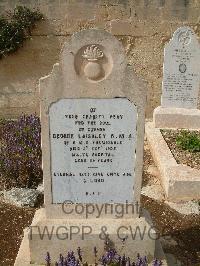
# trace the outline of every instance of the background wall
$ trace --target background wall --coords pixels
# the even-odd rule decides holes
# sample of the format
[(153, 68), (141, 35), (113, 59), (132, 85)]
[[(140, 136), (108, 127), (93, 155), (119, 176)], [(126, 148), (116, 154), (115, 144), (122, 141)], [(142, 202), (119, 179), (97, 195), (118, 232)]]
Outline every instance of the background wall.
[(163, 51), (165, 43), (169, 41), (173, 33), (179, 26), (186, 25), (190, 25), (199, 37), (200, 35), (200, 0), (129, 0), (111, 0), (107, 1), (97, 0), (72, 1), (68, 0), (7, 0), (0, 0), (0, 13), (11, 10), (17, 5), (25, 5), (32, 8), (38, 8), (45, 16), (45, 20), (38, 23), (32, 34), (31, 38), (25, 42), (23, 47), (14, 54), (8, 56), (0, 61), (0, 117), (16, 117), (22, 112), (28, 113), (39, 112), (37, 84), (39, 78), (48, 74), (51, 70), (54, 63), (58, 62), (61, 48), (64, 41), (66, 41), (73, 32), (83, 29), (96, 27), (110, 31), (113, 34), (123, 43), (128, 57), (129, 63), (133, 65), (136, 73), (144, 78), (148, 83), (148, 103), (146, 113), (148, 118), (152, 116), (152, 111), (160, 102), (162, 75)]

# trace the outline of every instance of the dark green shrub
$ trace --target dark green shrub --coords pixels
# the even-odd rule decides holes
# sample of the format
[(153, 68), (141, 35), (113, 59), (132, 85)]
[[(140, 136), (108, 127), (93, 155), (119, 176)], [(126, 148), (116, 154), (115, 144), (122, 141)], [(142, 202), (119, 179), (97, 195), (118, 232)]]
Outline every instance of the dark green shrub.
[(200, 150), (200, 133), (183, 130), (184, 131), (181, 131), (179, 135), (178, 135), (176, 139), (176, 143), (181, 149), (190, 151), (191, 152), (199, 152)]
[(12, 121), (2, 121), (1, 130), (0, 155), (0, 169), (1, 177), (7, 187), (15, 186), (18, 187), (22, 187), (35, 188), (42, 180), (41, 157), (42, 157), (41, 148), (41, 143), (40, 139), (41, 135), (41, 130), (39, 117), (35, 115), (22, 115), (18, 120)]
[(35, 25), (35, 23), (43, 18), (43, 16), (40, 12), (36, 11), (31, 11), (28, 7), (19, 6), (15, 8), (13, 13), (8, 13), (6, 17), (1, 16), (0, 19), (0, 58), (1, 58), (7, 54), (14, 52), (20, 47), (22, 46), (24, 40), (30, 36), (31, 34), (31, 30)]

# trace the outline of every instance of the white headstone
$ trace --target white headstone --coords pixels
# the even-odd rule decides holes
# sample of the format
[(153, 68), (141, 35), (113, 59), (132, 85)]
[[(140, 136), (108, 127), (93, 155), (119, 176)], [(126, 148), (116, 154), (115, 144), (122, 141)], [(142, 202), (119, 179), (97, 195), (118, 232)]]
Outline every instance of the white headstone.
[(173, 37), (167, 45), (166, 44), (164, 55), (163, 77), (162, 90), (162, 96), (161, 101), (162, 107), (185, 108), (197, 108), (198, 102), (199, 89), (200, 73), (200, 46), (194, 32), (188, 27), (181, 27), (175, 31)]
[(47, 215), (51, 217), (63, 217), (62, 203), (67, 200), (77, 203), (113, 203), (140, 202), (140, 195), (143, 160), (143, 147), (144, 121), (146, 94), (146, 89), (143, 83), (137, 79), (131, 67), (127, 65), (123, 48), (116, 38), (104, 31), (92, 29), (75, 34), (69, 42), (65, 44), (61, 56), (61, 63), (54, 65), (52, 74), (40, 80), (42, 140), (45, 203)]
[[(73, 35), (69, 41), (65, 43), (61, 56), (60, 63), (54, 65), (52, 73), (48, 76), (40, 79), (41, 128), (42, 136), (42, 154), (45, 208), (36, 212), (29, 235), (30, 259), (32, 263), (42, 264), (44, 260), (44, 255), (48, 250), (51, 255), (51, 262), (55, 263), (59, 253), (65, 254), (66, 250), (75, 250), (80, 245), (84, 255), (84, 260), (93, 265), (94, 260), (90, 253), (96, 245), (99, 254), (103, 254), (105, 238), (100, 235), (106, 227), (106, 234), (117, 250), (121, 250), (122, 244), (122, 236), (127, 237), (123, 252), (132, 259), (139, 253), (150, 256), (154, 256), (155, 248), (155, 234), (147, 220), (139, 215), (143, 162), (146, 86), (136, 76), (131, 66), (128, 66), (122, 44), (113, 36), (109, 33), (101, 30), (92, 29), (83, 31)], [(44, 231), (45, 238), (39, 238), (41, 230), (47, 227), (54, 230), (51, 240)], [(138, 235), (133, 240), (130, 232), (137, 232), (139, 227), (144, 234), (142, 238)], [(124, 234), (124, 228), (132, 228), (128, 230)], [(87, 226), (87, 235), (83, 230)], [(119, 217), (119, 211), (118, 206), (122, 212)], [(77, 233), (71, 233), (75, 229)]]

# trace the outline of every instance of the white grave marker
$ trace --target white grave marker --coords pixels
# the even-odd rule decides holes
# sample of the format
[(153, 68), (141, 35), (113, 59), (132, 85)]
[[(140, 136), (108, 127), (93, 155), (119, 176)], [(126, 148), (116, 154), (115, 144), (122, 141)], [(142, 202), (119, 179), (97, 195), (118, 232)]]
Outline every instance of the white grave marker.
[[(30, 262), (43, 265), (46, 252), (50, 253), (51, 261), (54, 265), (60, 253), (66, 254), (66, 250), (75, 250), (80, 246), (84, 255), (84, 260), (91, 264), (95, 263), (91, 253), (96, 245), (99, 254), (103, 254), (105, 239), (101, 238), (102, 229), (106, 228), (106, 234), (117, 250), (121, 250), (122, 244), (122, 236), (127, 237), (123, 252), (132, 259), (136, 257), (138, 253), (154, 257), (155, 247), (155, 233), (148, 221), (139, 215), (140, 196), (142, 177), (144, 137), (146, 89), (143, 82), (137, 78), (131, 66), (128, 66), (122, 44), (113, 36), (109, 33), (101, 30), (92, 29), (83, 31), (73, 35), (63, 48), (60, 62), (54, 65), (52, 73), (46, 77), (40, 79), (40, 90), (42, 147), (45, 207), (36, 212), (29, 235), (29, 247), (22, 248), (30, 251)], [(138, 235), (133, 239), (130, 232), (137, 232), (139, 227), (144, 234), (142, 238)], [(51, 240), (46, 230), (47, 226), (52, 235)], [(44, 236), (40, 238), (40, 232), (44, 232)], [(124, 228), (132, 229), (124, 232)]]
[(174, 35), (170, 42), (166, 45), (164, 55), (164, 63), (162, 91), (162, 97), (161, 99), (162, 107), (187, 108), (197, 108), (199, 91), (200, 71), (200, 48), (199, 43), (196, 37), (194, 32), (188, 27), (181, 27), (175, 31)]

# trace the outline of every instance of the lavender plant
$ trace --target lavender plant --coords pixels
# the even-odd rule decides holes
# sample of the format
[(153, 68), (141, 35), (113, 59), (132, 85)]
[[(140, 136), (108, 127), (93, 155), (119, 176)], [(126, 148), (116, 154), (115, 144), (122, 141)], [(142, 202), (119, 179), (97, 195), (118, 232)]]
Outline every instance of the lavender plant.
[(120, 265), (121, 260), (121, 256), (118, 255), (115, 249), (111, 249), (107, 251), (106, 251), (104, 255), (100, 258), (100, 261), (102, 265), (108, 265), (112, 264), (116, 265)]
[(146, 256), (142, 258), (139, 253), (137, 256), (137, 260), (135, 264), (135, 266), (148, 266), (148, 264)]
[(41, 149), (41, 142), (40, 140), (41, 130), (39, 117), (35, 115), (26, 115), (22, 114), (16, 121), (4, 121), (2, 126), (1, 133), (0, 160), (0, 167), (1, 177), (4, 181), (6, 187), (12, 187), (10, 186), (33, 188), (37, 187), (38, 183), (42, 181), (42, 177), (41, 160), (42, 156)]
[[(65, 258), (62, 254), (59, 255), (59, 259), (58, 260), (55, 264), (55, 266), (80, 266), (80, 264), (78, 258), (76, 258), (74, 253), (73, 251), (69, 251), (66, 256)], [(48, 264), (46, 263), (47, 266), (51, 265), (52, 264)], [(82, 250), (78, 249), (77, 248), (77, 252), (78, 250), (80, 251)], [(48, 251), (47, 254), (49, 254)]]
[(153, 265), (151, 266), (161, 266), (162, 264), (162, 262), (160, 260), (156, 259), (153, 261)]
[(49, 266), (51, 265), (51, 258), (49, 252), (47, 252), (45, 260), (46, 261), (46, 265)]
[[(113, 266), (149, 266), (146, 256), (145, 257), (141, 257), (138, 253), (137, 258), (135, 262), (131, 262), (130, 258), (125, 256), (125, 254), (122, 256), (119, 255), (115, 249), (110, 249), (104, 252), (106, 253), (99, 259), (100, 264), (106, 266), (106, 265)], [(83, 263), (82, 252), (80, 248), (79, 246), (77, 250), (78, 257), (77, 259), (73, 251), (68, 252), (66, 258), (65, 256), (65, 259), (61, 253), (58, 260), (55, 264), (55, 266), (74, 266), (87, 265), (87, 263)], [(158, 259), (154, 259), (152, 266), (161, 266), (162, 262)], [(52, 264), (48, 264), (51, 260), (49, 253), (48, 251), (45, 259), (46, 263), (47, 266), (48, 266)], [(97, 254), (98, 252), (96, 247), (95, 246), (93, 251), (95, 256), (95, 264), (96, 266), (96, 262)]]

